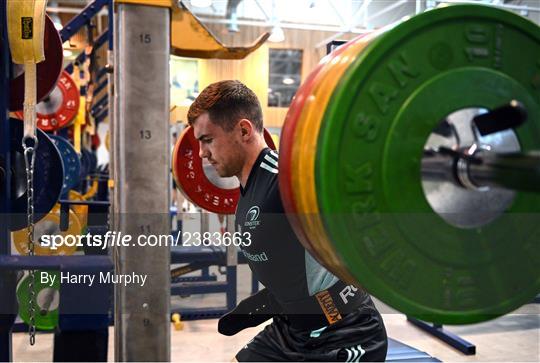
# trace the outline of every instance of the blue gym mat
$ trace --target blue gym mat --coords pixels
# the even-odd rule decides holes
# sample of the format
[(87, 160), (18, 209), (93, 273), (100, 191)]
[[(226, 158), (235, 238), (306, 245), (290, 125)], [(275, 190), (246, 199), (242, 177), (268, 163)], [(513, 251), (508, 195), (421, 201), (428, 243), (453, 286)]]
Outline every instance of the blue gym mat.
[(388, 351), (386, 361), (387, 362), (442, 362), (435, 358), (424, 352), (418, 350), (414, 348), (390, 338), (388, 338)]

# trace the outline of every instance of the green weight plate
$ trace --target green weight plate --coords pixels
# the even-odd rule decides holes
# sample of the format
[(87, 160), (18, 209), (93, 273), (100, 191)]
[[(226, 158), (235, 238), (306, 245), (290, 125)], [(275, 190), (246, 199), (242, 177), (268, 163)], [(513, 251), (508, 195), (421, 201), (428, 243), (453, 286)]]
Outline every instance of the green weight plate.
[[(36, 309), (35, 315), (35, 323), (36, 329), (43, 330), (52, 330), (57, 326), (58, 322), (59, 293), (60, 285), (60, 273), (57, 271), (41, 271), (37, 270), (35, 273), (35, 283), (34, 287), (36, 295), (35, 305)], [(30, 314), (29, 310), (30, 304), (30, 290), (29, 285), (31, 280), (30, 275), (26, 275), (19, 283), (17, 287), (16, 293), (19, 306), (19, 317), (28, 325), (30, 321)], [(43, 283), (42, 274), (47, 277), (48, 282), (54, 277), (54, 281), (52, 286), (48, 283)]]
[(334, 92), (325, 113), (318, 140), (317, 159), (315, 174), (319, 205), (327, 232), (350, 272), (372, 294), (398, 310), (421, 319), (446, 324), (464, 324), (480, 322), (507, 313), (532, 300), (540, 290), (540, 217), (540, 195), (517, 192), (512, 205), (496, 220), (481, 227), (464, 229), (446, 223), (428, 204), (421, 184), (420, 163), (426, 140), (439, 121), (456, 110), (473, 107), (493, 109), (515, 99), (525, 104), (530, 119), (515, 131), (523, 151), (540, 148), (540, 28), (526, 19), (506, 11), (481, 5), (456, 5), (437, 9), (421, 14), (394, 27), (373, 41), (346, 71)]

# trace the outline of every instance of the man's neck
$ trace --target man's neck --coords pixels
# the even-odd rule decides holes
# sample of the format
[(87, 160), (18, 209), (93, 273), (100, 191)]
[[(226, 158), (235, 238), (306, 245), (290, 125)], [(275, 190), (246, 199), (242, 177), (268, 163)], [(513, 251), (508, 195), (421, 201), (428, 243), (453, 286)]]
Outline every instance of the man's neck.
[(242, 187), (245, 188), (250, 174), (253, 167), (258, 157), (263, 149), (268, 146), (264, 143), (260, 143), (252, 148), (253, 151), (248, 153), (248, 157), (241, 171), (240, 175), (237, 175), (238, 178)]

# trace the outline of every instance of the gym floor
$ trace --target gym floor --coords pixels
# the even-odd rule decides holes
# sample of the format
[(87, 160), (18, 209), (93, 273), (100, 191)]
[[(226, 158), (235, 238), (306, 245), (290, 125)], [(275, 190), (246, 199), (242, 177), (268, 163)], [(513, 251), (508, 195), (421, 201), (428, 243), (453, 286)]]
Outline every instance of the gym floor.
[[(453, 327), (449, 329), (477, 346), (477, 355), (466, 356), (435, 338), (407, 323), (405, 316), (401, 314), (383, 314), (389, 336), (425, 352), (445, 362), (540, 362), (540, 317), (537, 306), (527, 305), (516, 312), (486, 323), (470, 326)], [(230, 361), (237, 351), (255, 335), (263, 327), (249, 328), (232, 337), (226, 337), (217, 333), (217, 319), (184, 322), (184, 329), (180, 331), (171, 330), (171, 361)], [(38, 334), (36, 346), (29, 348), (27, 335), (23, 333), (13, 334), (14, 361), (52, 361), (53, 334)], [(109, 349), (109, 361), (114, 361), (113, 336), (113, 328), (110, 328)]]
[[(383, 316), (389, 337), (423, 351), (444, 362), (540, 362), (540, 304), (528, 304), (510, 314), (488, 322), (467, 326), (444, 327), (448, 330), (476, 345), (476, 355), (467, 356), (421, 330), (406, 321), (406, 317), (376, 300), (377, 305)], [(239, 349), (261, 330), (263, 325), (245, 330), (232, 337), (221, 336), (217, 331), (217, 319), (185, 321), (183, 330), (177, 331), (171, 326), (171, 361), (230, 361)], [(13, 334), (13, 358), (14, 362), (31, 361), (52, 361), (53, 334), (38, 334), (35, 347), (29, 347), (27, 333)], [(185, 299), (173, 298), (172, 306), (185, 305), (198, 306), (202, 303), (209, 306), (225, 304), (223, 296), (211, 294), (192, 296)], [(239, 270), (239, 298), (247, 297), (251, 275), (246, 265), (240, 265)], [(114, 330), (111, 326), (109, 338), (109, 361), (114, 361)]]

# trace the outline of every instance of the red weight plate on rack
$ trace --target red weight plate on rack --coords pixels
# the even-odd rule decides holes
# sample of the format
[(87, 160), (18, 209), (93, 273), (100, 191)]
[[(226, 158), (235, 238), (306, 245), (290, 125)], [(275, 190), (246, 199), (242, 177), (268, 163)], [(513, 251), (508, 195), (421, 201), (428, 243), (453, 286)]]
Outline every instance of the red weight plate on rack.
[[(54, 90), (41, 102), (36, 105), (37, 119), (37, 124), (40, 129), (47, 132), (51, 132), (68, 126), (77, 114), (79, 109), (80, 97), (79, 89), (67, 71), (63, 71)], [(23, 111), (16, 111), (16, 117), (22, 119), (23, 115)]]
[[(62, 42), (59, 34), (52, 21), (47, 15), (45, 20), (44, 43), (45, 60), (37, 64), (37, 98), (38, 102), (44, 99), (54, 88), (62, 72), (63, 62), (63, 53)], [(22, 65), (14, 65), (14, 76), (10, 82), (10, 100), (9, 107), (11, 111), (15, 111), (23, 109), (24, 93), (24, 73)]]
[[(226, 188), (226, 179), (230, 178), (219, 178), (210, 164), (204, 165), (205, 163), (199, 156), (199, 141), (195, 138), (193, 128), (188, 126), (180, 136), (173, 151), (173, 158), (172, 162), (173, 170), (173, 176), (177, 185), (186, 197), (194, 204), (210, 212), (221, 214), (234, 214), (239, 197), (240, 192), (238, 186)], [(270, 133), (265, 128), (264, 133), (265, 140), (269, 148), (276, 149)], [(215, 174), (216, 183), (213, 183), (207, 175)]]

